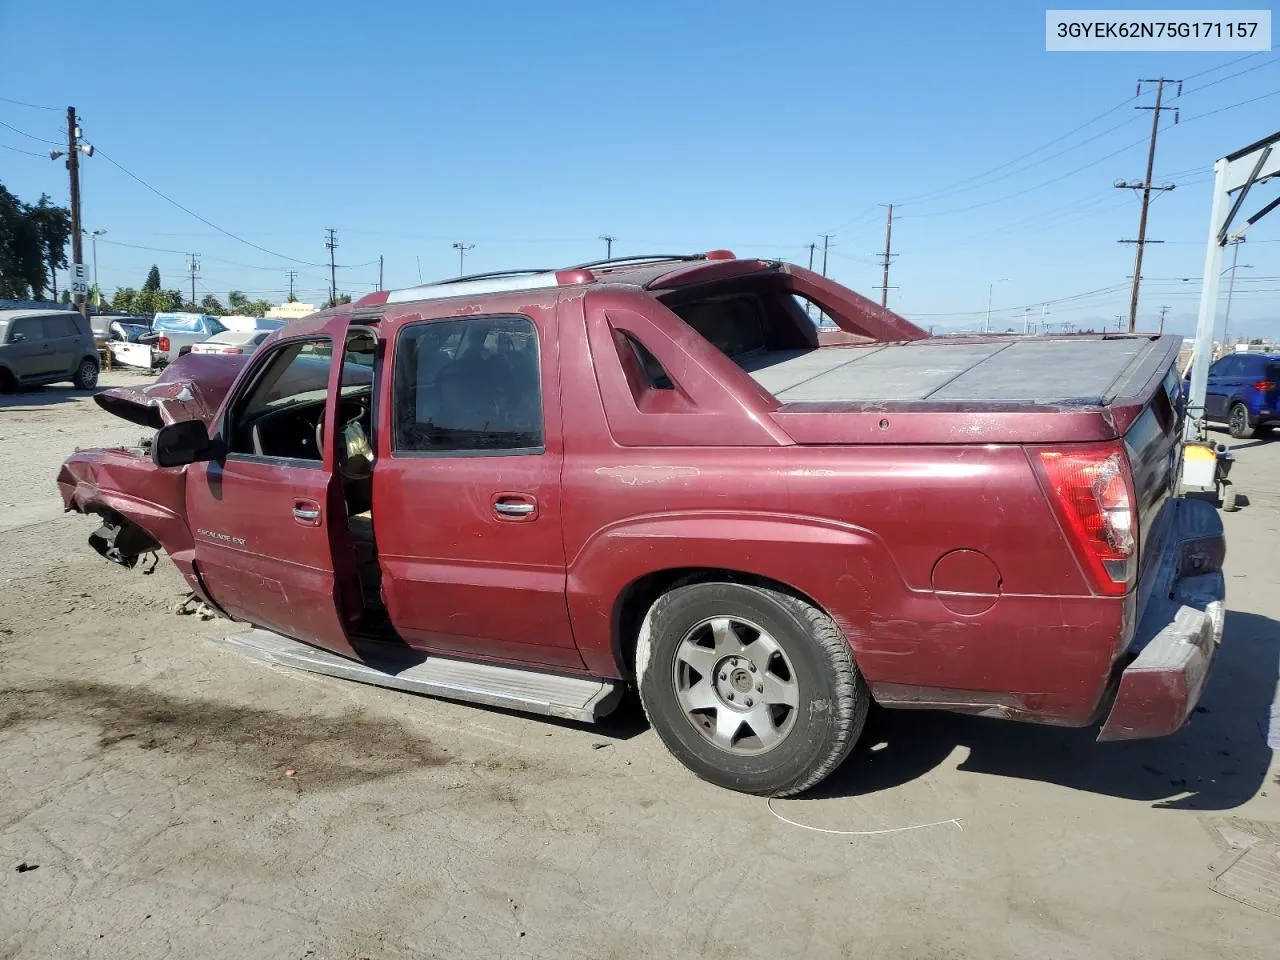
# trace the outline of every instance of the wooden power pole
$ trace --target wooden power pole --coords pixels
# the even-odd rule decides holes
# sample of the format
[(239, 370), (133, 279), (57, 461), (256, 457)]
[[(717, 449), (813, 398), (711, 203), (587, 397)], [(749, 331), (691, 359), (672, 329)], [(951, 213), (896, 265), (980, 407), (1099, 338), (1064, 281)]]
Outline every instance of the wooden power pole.
[(1152, 178), (1161, 110), (1174, 110), (1176, 124), (1178, 115), (1177, 108), (1162, 107), (1163, 91), (1165, 84), (1176, 84), (1179, 96), (1181, 91), (1181, 82), (1159, 78), (1155, 80), (1143, 80), (1138, 82), (1138, 91), (1140, 95), (1144, 83), (1156, 83), (1155, 107), (1139, 107), (1135, 109), (1152, 109), (1153, 119), (1145, 177), (1141, 183), (1116, 182), (1116, 188), (1142, 190), (1142, 197), (1138, 236), (1136, 242), (1135, 262), (1128, 319), (1128, 329), (1129, 333), (1135, 332), (1144, 249), (1148, 241), (1146, 237), (1150, 200), (1153, 189), (1159, 192), (1175, 189), (1173, 184), (1152, 188)]
[(881, 306), (887, 307), (887, 297), (889, 286), (889, 271), (892, 258), (891, 248), (893, 213), (893, 204), (889, 203), (887, 207), (887, 214), (885, 247), (882, 262), (883, 271), (881, 288), (882, 292)]
[[(70, 179), (71, 233), (74, 270), (83, 270), (83, 264), (80, 187), (79, 182), (79, 132), (75, 108), (70, 105), (67, 109), (67, 132), (68, 140), (67, 163)], [(83, 294), (76, 292), (74, 296), (74, 302), (77, 310), (87, 318), (87, 302)]]

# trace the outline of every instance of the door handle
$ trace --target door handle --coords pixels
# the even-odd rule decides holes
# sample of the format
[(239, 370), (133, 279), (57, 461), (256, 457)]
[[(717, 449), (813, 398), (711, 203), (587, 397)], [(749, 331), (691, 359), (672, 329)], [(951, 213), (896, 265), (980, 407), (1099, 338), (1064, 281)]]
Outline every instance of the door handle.
[(510, 521), (531, 521), (536, 519), (538, 515), (538, 507), (536, 499), (531, 495), (519, 493), (498, 493), (492, 497), (491, 504), (498, 519)]
[(318, 503), (308, 500), (298, 500), (293, 503), (292, 512), (295, 520), (305, 525), (318, 526), (321, 515), (321, 510)]
[(531, 515), (536, 509), (535, 505), (531, 503), (516, 503), (499, 501), (493, 505), (496, 512), (504, 516), (519, 517)]

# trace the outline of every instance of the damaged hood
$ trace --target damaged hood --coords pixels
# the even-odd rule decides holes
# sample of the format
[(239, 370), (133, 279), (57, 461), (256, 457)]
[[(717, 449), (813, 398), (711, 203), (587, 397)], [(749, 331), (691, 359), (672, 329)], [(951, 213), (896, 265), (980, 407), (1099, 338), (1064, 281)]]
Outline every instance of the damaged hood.
[(241, 355), (195, 354), (189, 353), (168, 366), (159, 378), (152, 384), (109, 389), (95, 395), (94, 401), (109, 413), (139, 425), (156, 429), (180, 421), (199, 419), (210, 425), (225, 397), (249, 358)]

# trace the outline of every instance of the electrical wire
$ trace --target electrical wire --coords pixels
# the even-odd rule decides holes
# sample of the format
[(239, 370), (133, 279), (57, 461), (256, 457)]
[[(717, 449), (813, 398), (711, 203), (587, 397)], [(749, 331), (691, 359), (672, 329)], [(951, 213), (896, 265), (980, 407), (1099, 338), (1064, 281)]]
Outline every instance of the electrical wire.
[(3, 126), (21, 135), (37, 141), (57, 146), (61, 141), (51, 140), (31, 134), (16, 127), (0, 119), (0, 126)]
[(4, 144), (0, 144), (0, 148), (6, 149), (15, 152), (39, 158), (44, 158), (48, 155), (37, 152), (23, 149)]
[(1280, 95), (1280, 89), (1232, 104), (1210, 111), (1192, 116), (1181, 120), (1179, 125), (1184, 125), (1188, 123), (1224, 112), (1252, 103)]
[(1276, 57), (1237, 72), (1183, 92), (1179, 98), (1193, 95), (1201, 91), (1254, 71), (1260, 69), (1280, 63), (1280, 57)]
[(1257, 51), (1214, 66), (1190, 75), (1183, 78), (1182, 83), (1199, 77), (1219, 70), (1228, 68), (1237, 64), (1262, 55), (1269, 51)]
[(0, 97), (0, 102), (8, 103), (19, 106), (58, 112), (60, 108), (21, 101), (4, 97)]
[(320, 263), (303, 260), (273, 251), (235, 234), (201, 216), (164, 193), (123, 166), (98, 148), (95, 155), (100, 156), (134, 180), (169, 203), (218, 232), (238, 242), (272, 256), (291, 262), (314, 267), (328, 266)]
[(903, 219), (913, 219), (943, 216), (965, 212), (1019, 197), (1073, 176), (1147, 142), (1148, 138), (1144, 137), (1113, 152), (1058, 176), (1038, 183), (1010, 194), (962, 207), (941, 211), (904, 215)]
[[(902, 200), (901, 205), (925, 202), (927, 200), (949, 195), (959, 187), (976, 180), (980, 180), (1036, 154), (1045, 149), (1068, 138), (1121, 109), (1137, 99), (1136, 95), (1128, 98), (1089, 120), (1031, 150), (986, 171), (961, 180), (947, 187), (941, 188)], [(1134, 118), (1104, 132), (1111, 132), (1140, 118)], [(991, 182), (996, 182), (1018, 171), (1011, 171)], [(1075, 147), (1060, 152), (1053, 156), (1058, 156)]]

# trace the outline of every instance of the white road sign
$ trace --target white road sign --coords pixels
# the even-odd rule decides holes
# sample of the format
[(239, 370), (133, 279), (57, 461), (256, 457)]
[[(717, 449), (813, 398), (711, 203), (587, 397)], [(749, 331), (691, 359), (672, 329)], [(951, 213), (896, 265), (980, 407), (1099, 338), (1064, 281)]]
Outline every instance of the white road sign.
[(89, 291), (89, 284), (88, 271), (86, 265), (82, 263), (73, 263), (71, 271), (71, 290), (74, 295), (87, 295)]

